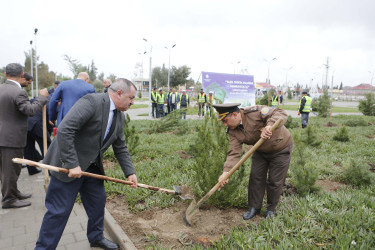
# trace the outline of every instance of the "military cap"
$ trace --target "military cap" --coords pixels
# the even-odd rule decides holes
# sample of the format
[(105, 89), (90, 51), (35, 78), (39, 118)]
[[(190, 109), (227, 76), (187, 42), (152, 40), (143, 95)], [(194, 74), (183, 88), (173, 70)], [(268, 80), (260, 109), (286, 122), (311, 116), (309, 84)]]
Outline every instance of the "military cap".
[(228, 115), (236, 111), (238, 111), (239, 108), (237, 107), (241, 105), (240, 103), (227, 103), (225, 104), (214, 104), (213, 107), (215, 108), (219, 115), (218, 120), (222, 120), (223, 119)]
[(159, 93), (161, 91), (163, 91), (163, 89), (159, 89)]
[(154, 87), (153, 90), (156, 90), (158, 88)]
[(307, 91), (303, 91), (302, 94), (307, 94)]

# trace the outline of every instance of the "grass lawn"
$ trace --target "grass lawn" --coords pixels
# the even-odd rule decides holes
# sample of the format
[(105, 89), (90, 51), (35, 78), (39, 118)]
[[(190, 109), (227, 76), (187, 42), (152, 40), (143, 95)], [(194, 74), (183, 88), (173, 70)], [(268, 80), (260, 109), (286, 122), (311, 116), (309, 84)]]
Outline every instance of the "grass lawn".
[[(302, 197), (296, 194), (292, 195), (283, 195), (277, 208), (277, 216), (271, 219), (261, 219), (258, 224), (244, 223), (234, 228), (219, 240), (212, 243), (215, 249), (346, 249), (350, 248), (367, 249), (375, 249), (375, 184), (367, 186), (357, 187), (348, 185), (336, 192), (330, 192), (322, 191)], [(173, 132), (153, 133), (152, 128), (158, 121), (144, 120), (130, 121), (139, 136), (140, 143), (131, 157), (136, 171), (139, 182), (147, 184), (171, 189), (173, 185), (186, 185), (193, 187), (197, 184), (193, 178), (192, 167), (195, 158), (182, 156), (189, 155), (189, 147), (195, 142), (197, 134), (197, 127), (205, 121), (201, 120), (183, 120), (186, 126), (184, 134), (177, 134)], [(344, 170), (354, 161), (359, 166), (369, 169), (370, 164), (375, 164), (375, 117), (360, 116), (371, 125), (359, 127), (347, 127), (349, 134), (350, 142), (334, 142), (333, 137), (342, 124), (349, 120), (357, 120), (359, 116), (347, 116), (342, 115), (332, 117), (332, 122), (339, 126), (327, 128), (328, 118), (311, 117), (308, 124), (313, 127), (318, 140), (322, 141), (321, 146), (317, 147), (308, 146), (306, 150), (305, 161), (318, 171), (318, 179), (341, 181)], [(172, 207), (180, 200), (169, 195), (139, 188), (131, 189), (127, 186), (108, 182), (104, 182), (108, 196), (120, 194), (124, 195), (129, 208), (134, 212), (152, 209), (154, 207)], [(244, 163), (245, 173), (241, 182), (242, 188), (238, 195), (238, 203), (234, 203), (232, 207), (243, 207), (247, 200), (247, 183), (250, 170), (250, 159)], [(286, 182), (293, 182), (294, 172), (298, 163), (297, 149), (294, 149)], [(114, 168), (106, 170), (107, 175), (118, 178), (125, 178), (117, 163)], [(105, 155), (106, 159), (116, 162), (112, 151), (109, 149)], [(291, 133), (304, 133), (301, 128), (290, 129)], [(150, 244), (150, 248), (158, 249), (162, 247), (156, 242)], [(223, 165), (217, 167), (217, 175), (221, 174)], [(205, 249), (200, 245), (194, 245), (194, 249)], [(198, 112), (193, 108), (187, 112)]]

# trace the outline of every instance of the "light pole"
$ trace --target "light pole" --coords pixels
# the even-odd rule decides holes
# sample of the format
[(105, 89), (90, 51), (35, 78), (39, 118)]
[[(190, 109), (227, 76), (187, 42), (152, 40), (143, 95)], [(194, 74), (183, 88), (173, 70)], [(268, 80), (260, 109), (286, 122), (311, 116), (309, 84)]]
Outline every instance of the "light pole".
[(232, 62), (231, 64), (233, 64), (234, 68), (234, 75), (236, 70), (236, 65), (241, 63), (240, 62), (240, 61), (235, 62), (237, 63)]
[(153, 118), (152, 117), (152, 106), (151, 99), (152, 83), (152, 46), (150, 42), (148, 42), (148, 40), (144, 38), (143, 39), (144, 41), (150, 44), (150, 61), (149, 65), (150, 63), (149, 70), (149, 119)]
[(276, 57), (274, 57), (274, 58), (268, 61), (268, 60), (264, 59), (267, 63), (268, 62), (268, 70), (267, 83), (270, 84), (270, 77), (269, 79), (270, 71), (270, 66), (272, 61), (276, 60)]
[(286, 82), (285, 83), (287, 84), (285, 84), (289, 89), (288, 79), (288, 75), (289, 69), (290, 71), (293, 67), (294, 66), (291, 67), (287, 69), (286, 70)]
[(371, 84), (371, 91), (372, 89), (372, 85), (373, 79), (375, 72), (375, 71), (367, 71), (370, 73), (371, 77), (370, 86)]
[(165, 49), (169, 50), (169, 61), (168, 76), (168, 92), (170, 88), (170, 65), (171, 49), (173, 48), (177, 45), (175, 44), (173, 45), (169, 48), (166, 46), (165, 45)]
[(141, 67), (141, 73), (140, 71), (142, 80), (143, 82), (143, 55), (147, 53), (147, 51), (146, 51), (142, 53), (138, 53), (141, 57), (141, 64), (142, 62)]
[[(32, 40), (30, 40), (30, 53), (31, 69), (31, 73), (30, 71), (32, 78), (33, 76), (33, 51), (32, 44)], [(34, 97), (34, 81), (32, 81), (31, 86), (32, 100)]]
[(38, 29), (36, 28), (34, 29), (35, 39), (35, 76), (36, 88), (36, 92), (37, 94), (39, 90), (38, 83), (38, 63), (37, 46), (37, 35)]

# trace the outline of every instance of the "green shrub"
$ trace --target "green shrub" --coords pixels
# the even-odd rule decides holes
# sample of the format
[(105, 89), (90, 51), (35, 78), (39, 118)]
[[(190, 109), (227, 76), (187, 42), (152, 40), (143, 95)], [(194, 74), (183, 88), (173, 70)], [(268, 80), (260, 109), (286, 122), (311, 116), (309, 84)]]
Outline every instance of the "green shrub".
[(290, 129), (299, 127), (298, 119), (293, 119), (292, 116), (289, 115), (287, 120), (285, 124), (284, 125), (286, 128)]
[(164, 132), (177, 130), (177, 133), (180, 134), (186, 133), (186, 123), (181, 121), (183, 120), (181, 119), (183, 115), (184, 109), (179, 109), (171, 112), (171, 113), (164, 117), (159, 120), (155, 121), (151, 126), (151, 132), (156, 133), (164, 133)]
[(316, 137), (316, 132), (313, 128), (312, 126), (308, 126), (307, 129), (304, 130), (305, 134), (305, 135), (302, 140), (303, 140), (303, 142), (310, 146), (315, 147), (317, 147), (321, 145), (322, 141), (318, 140), (317, 135)]
[[(195, 195), (199, 198), (203, 197), (211, 188), (217, 184), (219, 176), (223, 173), (223, 167), (229, 147), (229, 141), (223, 125), (215, 116), (211, 117), (205, 116), (204, 122), (196, 128), (198, 133), (196, 139), (194, 140), (194, 144), (190, 145), (189, 153), (194, 156), (192, 167), (193, 170), (192, 183), (195, 183), (194, 190)], [(220, 207), (237, 206), (246, 206), (247, 201), (246, 192), (244, 188), (247, 177), (244, 173), (246, 167), (242, 166), (231, 176), (229, 181), (221, 191), (222, 192), (216, 192), (206, 201), (209, 203)]]
[(268, 106), (268, 96), (267, 94), (265, 95), (260, 99), (256, 100), (256, 104), (259, 105), (263, 105)]
[(340, 129), (339, 128), (333, 138), (334, 140), (338, 141), (345, 142), (349, 141), (349, 138), (348, 131), (345, 125), (343, 125)]
[(317, 100), (315, 99), (312, 104), (313, 111), (317, 111), (318, 112), (318, 116), (323, 117), (327, 117), (329, 113), (330, 105), (330, 99), (327, 91), (324, 91), (324, 94), (317, 99)]
[(364, 115), (369, 116), (375, 116), (375, 94), (369, 93), (370, 94), (366, 94), (366, 100), (361, 100), (358, 107), (359, 109)]
[(321, 189), (315, 185), (318, 175), (318, 171), (312, 163), (307, 163), (305, 159), (309, 159), (309, 157), (305, 151), (306, 149), (306, 144), (301, 139), (301, 134), (297, 131), (293, 134), (294, 146), (297, 153), (298, 158), (296, 164), (292, 167), (293, 174), (293, 178), (292, 182), (296, 188), (298, 193), (302, 196), (306, 196), (307, 194), (316, 192)]
[(360, 165), (352, 159), (350, 163), (345, 169), (340, 179), (343, 182), (357, 187), (370, 185), (375, 182), (374, 181), (374, 175), (369, 171), (367, 166)]
[(133, 124), (130, 128), (130, 117), (127, 113), (126, 115), (124, 127), (124, 135), (125, 139), (129, 152), (131, 155), (134, 154), (136, 148), (139, 144), (139, 136), (136, 132), (135, 127)]
[(368, 126), (368, 122), (366, 122), (363, 118), (359, 118), (354, 120), (349, 120), (344, 123), (346, 126), (351, 127), (364, 126)]
[(138, 91), (138, 98), (140, 98), (141, 100), (142, 96), (142, 91)]
[(292, 98), (292, 93), (289, 87), (288, 90), (287, 97), (290, 101)]

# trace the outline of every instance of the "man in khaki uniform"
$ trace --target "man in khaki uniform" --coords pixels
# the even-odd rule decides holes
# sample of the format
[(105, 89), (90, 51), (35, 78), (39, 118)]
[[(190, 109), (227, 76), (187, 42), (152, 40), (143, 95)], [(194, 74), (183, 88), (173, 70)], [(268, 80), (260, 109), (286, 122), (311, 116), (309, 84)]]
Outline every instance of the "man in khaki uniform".
[[(252, 157), (252, 163), (248, 189), (248, 199), (249, 209), (243, 216), (244, 221), (252, 218), (260, 212), (265, 191), (267, 191), (267, 200), (266, 217), (273, 216), (280, 197), (289, 166), (292, 150), (292, 136), (284, 125), (287, 120), (287, 115), (283, 109), (260, 106), (254, 106), (243, 109), (238, 109), (239, 103), (229, 104), (217, 104), (213, 105), (219, 114), (218, 120), (224, 121), (229, 137), (230, 150), (228, 152), (223, 173), (218, 179), (223, 187), (229, 180), (222, 181), (225, 175), (240, 159), (242, 154), (242, 144), (254, 145), (260, 138), (267, 139), (254, 153)], [(271, 126), (279, 119), (283, 120), (280, 126), (273, 132), (270, 131)]]

